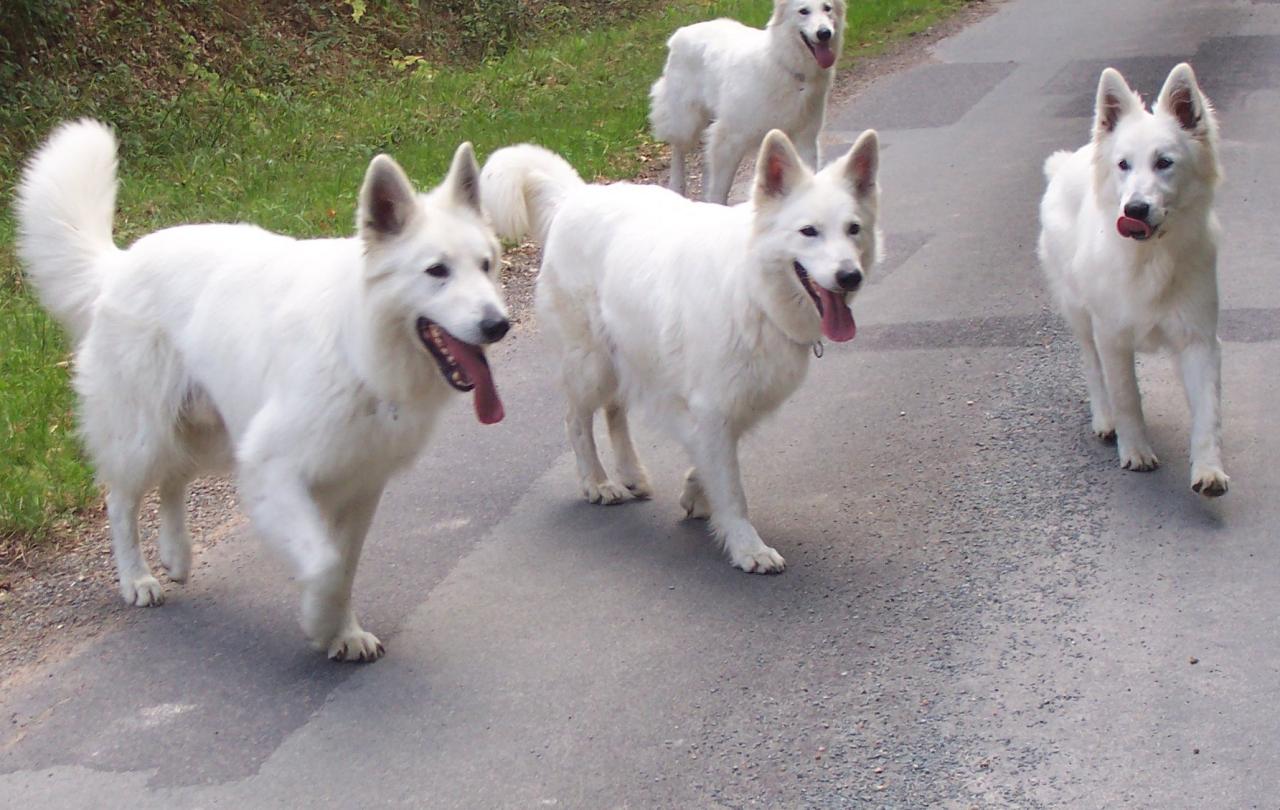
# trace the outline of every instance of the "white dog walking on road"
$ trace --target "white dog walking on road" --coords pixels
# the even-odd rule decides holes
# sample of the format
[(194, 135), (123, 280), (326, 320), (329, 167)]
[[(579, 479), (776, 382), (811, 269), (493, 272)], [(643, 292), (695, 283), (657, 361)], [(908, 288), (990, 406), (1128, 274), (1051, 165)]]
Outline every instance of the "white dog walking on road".
[(1192, 418), (1190, 450), (1192, 490), (1210, 497), (1225, 494), (1229, 481), (1221, 462), (1219, 310), (1216, 269), (1219, 228), (1211, 207), (1219, 178), (1216, 117), (1190, 66), (1181, 63), (1171, 71), (1151, 112), (1115, 69), (1103, 71), (1097, 93), (1093, 141), (1075, 152), (1057, 152), (1044, 165), (1049, 184), (1041, 205), (1042, 230), (1038, 251), (1059, 305), (1081, 344), (1092, 412), (1092, 430), (1102, 438), (1116, 437), (1120, 462), (1125, 469), (1147, 471), (1159, 463), (1147, 436), (1135, 370), (1135, 352), (1167, 348), (1177, 356)]
[(370, 163), (359, 196), (356, 238), (297, 240), (244, 224), (188, 225), (157, 231), (120, 251), (111, 236), (116, 189), (116, 142), (109, 128), (87, 120), (61, 126), (28, 164), (17, 191), (18, 249), (41, 300), (77, 341), (75, 384), (80, 399), (80, 428), (100, 480), (108, 487), (107, 504), (121, 593), (133, 605), (161, 604), (165, 593), (139, 551), (137, 516), (145, 492), (160, 489), (160, 559), (171, 580), (184, 581), (191, 569), (191, 542), (185, 523), (185, 488), (201, 472), (235, 466), (241, 500), (261, 538), (291, 562), (303, 586), (302, 624), (310, 639), (333, 659), (374, 660), (384, 652), (380, 640), (362, 629), (351, 606), (351, 590), (361, 549), (386, 481), (416, 456), (452, 391), (473, 391), (478, 420), (495, 423), (504, 415), (481, 345), (500, 339), (509, 327), (497, 282), (499, 246), (480, 209), (477, 165), (469, 143), (458, 148), (445, 183), (429, 194), (418, 195), (396, 162), (382, 154)]
[[(583, 495), (591, 502), (609, 504), (651, 494), (650, 482), (629, 435), (628, 411), (639, 408), (683, 443), (696, 466), (687, 473), (681, 503), (690, 517), (709, 517), (733, 564), (751, 573), (783, 570), (783, 556), (763, 542), (749, 520), (738, 464), (738, 439), (794, 392), (803, 379), (814, 344), (823, 337), (842, 342), (853, 338), (856, 326), (848, 305), (877, 258), (878, 142), (875, 132), (864, 132), (846, 156), (816, 174), (806, 167), (783, 132), (768, 133), (760, 150), (752, 203), (731, 207), (690, 202), (666, 189), (622, 183), (605, 186), (586, 185), (565, 161), (540, 147), (524, 145), (499, 150), (487, 161), (482, 176), (483, 200), (500, 234), (514, 238), (531, 230), (545, 246), (535, 302), (541, 324), (560, 347), (562, 380), (569, 400), (567, 426)], [(604, 408), (619, 475), (611, 480), (600, 463), (593, 431), (594, 414)]]
[(650, 119), (655, 138), (670, 144), (672, 152), (670, 188), (680, 194), (685, 192), (686, 157), (695, 150), (706, 129), (703, 187), (705, 201), (726, 204), (738, 166), (770, 129), (780, 129), (789, 136), (805, 163), (815, 171), (820, 165), (819, 138), (843, 36), (846, 0), (776, 0), (772, 16), (765, 30), (751, 28), (729, 19), (717, 19), (677, 29), (668, 42), (669, 53), (663, 76), (652, 86)]

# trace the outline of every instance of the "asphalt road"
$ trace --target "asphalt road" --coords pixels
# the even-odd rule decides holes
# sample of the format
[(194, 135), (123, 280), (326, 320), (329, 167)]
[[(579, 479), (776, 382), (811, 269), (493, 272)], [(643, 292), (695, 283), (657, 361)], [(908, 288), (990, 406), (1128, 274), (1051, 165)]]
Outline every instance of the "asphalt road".
[[(815, 362), (803, 390), (746, 445), (743, 466), (755, 525), (790, 563), (782, 576), (748, 576), (732, 569), (697, 525), (679, 521), (680, 451), (651, 432), (639, 436), (659, 493), (652, 502), (605, 509), (578, 502), (548, 351), (533, 328), (519, 332), (494, 360), (509, 418), (484, 429), (460, 402), (423, 459), (385, 497), (356, 587), (364, 623), (388, 643), (389, 657), (371, 666), (330, 665), (301, 641), (293, 588), (247, 535), (202, 554), (194, 581), (158, 610), (128, 611), (115, 628), (0, 693), (0, 804), (11, 807), (246, 807), (395, 805), (433, 807), (1275, 807), (1280, 800), (1280, 577), (1277, 400), (1280, 229), (1274, 223), (1280, 168), (1280, 3), (1255, 1), (1019, 0), (937, 46), (924, 64), (884, 78), (829, 116), (833, 149), (869, 125), (882, 132), (885, 219), (891, 258), (855, 306), (860, 336)], [(1048, 303), (1033, 254), (1043, 157), (1084, 141), (1099, 68), (1115, 64), (1148, 96), (1179, 60), (1190, 59), (1221, 113), (1226, 182), (1220, 192), (1226, 457), (1232, 492), (1211, 502), (1187, 490), (1187, 410), (1169, 362), (1153, 357), (1140, 366), (1148, 418), (1164, 467), (1151, 475), (1120, 471), (1112, 449), (1092, 440), (1076, 351)]]

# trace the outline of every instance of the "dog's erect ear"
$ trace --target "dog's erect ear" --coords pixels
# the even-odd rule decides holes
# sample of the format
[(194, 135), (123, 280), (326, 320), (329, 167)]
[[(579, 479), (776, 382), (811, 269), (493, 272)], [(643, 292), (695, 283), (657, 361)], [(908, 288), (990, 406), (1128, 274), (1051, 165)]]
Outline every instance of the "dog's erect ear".
[(477, 162), (472, 144), (464, 141), (455, 151), (450, 170), (443, 184), (457, 204), (471, 208), (477, 213), (481, 213), (480, 182), (480, 169)]
[(1121, 74), (1113, 68), (1107, 67), (1101, 74), (1097, 92), (1094, 128), (1095, 138), (1102, 138), (1114, 131), (1117, 124), (1125, 115), (1142, 108), (1141, 102), (1136, 94), (1129, 86)]
[(415, 192), (408, 178), (395, 160), (384, 154), (379, 154), (369, 164), (359, 198), (357, 228), (362, 238), (373, 240), (394, 236), (401, 232), (416, 210)]
[(780, 130), (774, 129), (767, 134), (762, 143), (757, 159), (754, 198), (757, 203), (781, 199), (787, 196), (809, 173), (786, 134)]
[(874, 195), (877, 189), (877, 181), (879, 158), (879, 149), (878, 136), (875, 130), (866, 130), (858, 138), (847, 155), (845, 171), (855, 195), (860, 199), (865, 199)]
[(1202, 132), (1207, 126), (1207, 103), (1201, 92), (1194, 72), (1189, 64), (1182, 63), (1175, 66), (1167, 78), (1158, 98), (1156, 107), (1172, 115), (1184, 130), (1192, 132)]

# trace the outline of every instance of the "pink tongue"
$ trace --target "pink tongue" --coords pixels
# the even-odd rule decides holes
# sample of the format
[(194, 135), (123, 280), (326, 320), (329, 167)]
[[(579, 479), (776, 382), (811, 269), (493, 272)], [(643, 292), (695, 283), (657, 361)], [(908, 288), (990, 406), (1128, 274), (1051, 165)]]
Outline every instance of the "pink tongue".
[(493, 424), (501, 421), (505, 415), (503, 406), (495, 387), (490, 369), (478, 347), (458, 340), (442, 330), (443, 335), (451, 354), (468, 377), (474, 384), (474, 406), (478, 420), (483, 424)]
[(1136, 236), (1149, 237), (1153, 231), (1145, 221), (1125, 216), (1121, 216), (1117, 221), (1117, 229), (1120, 234), (1125, 237), (1132, 237)]
[(819, 42), (813, 45), (813, 53), (816, 60), (822, 69), (829, 69), (834, 63), (836, 58), (828, 43)]
[(843, 295), (831, 292), (819, 284), (812, 284), (822, 303), (822, 332), (829, 339), (836, 342), (844, 342), (853, 339), (856, 333), (856, 325), (850, 309), (844, 299)]

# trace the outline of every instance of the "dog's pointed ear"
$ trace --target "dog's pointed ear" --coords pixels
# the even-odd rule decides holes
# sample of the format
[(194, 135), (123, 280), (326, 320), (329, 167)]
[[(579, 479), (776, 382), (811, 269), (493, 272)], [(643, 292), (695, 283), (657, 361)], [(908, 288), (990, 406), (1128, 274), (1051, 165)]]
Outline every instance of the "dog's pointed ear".
[(1194, 133), (1204, 132), (1208, 126), (1208, 117), (1211, 113), (1209, 106), (1199, 87), (1195, 74), (1190, 65), (1186, 63), (1179, 63), (1169, 74), (1157, 100), (1156, 109), (1164, 111), (1173, 116), (1184, 130)]
[(780, 130), (774, 129), (767, 134), (763, 141), (757, 158), (754, 197), (755, 202), (761, 203), (779, 200), (787, 196), (809, 173), (788, 137)]
[(471, 208), (477, 213), (481, 213), (480, 178), (480, 171), (472, 144), (465, 141), (456, 149), (449, 172), (443, 184), (457, 204)]
[(397, 162), (387, 154), (379, 154), (369, 164), (359, 197), (357, 228), (362, 238), (374, 241), (399, 234), (416, 211), (415, 192), (408, 178)]
[(844, 170), (855, 196), (864, 200), (872, 197), (878, 192), (877, 182), (879, 159), (879, 148), (878, 135), (875, 130), (866, 130), (858, 138), (847, 154)]
[(1119, 72), (1113, 68), (1107, 67), (1101, 74), (1097, 92), (1094, 128), (1095, 138), (1099, 139), (1110, 134), (1124, 116), (1136, 110), (1142, 109), (1141, 101)]

